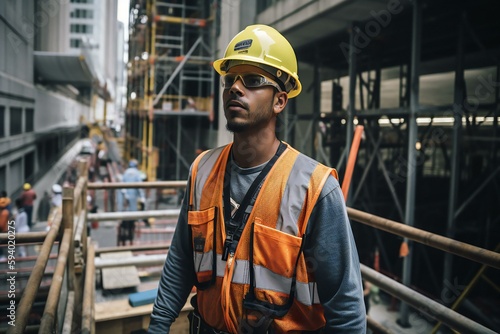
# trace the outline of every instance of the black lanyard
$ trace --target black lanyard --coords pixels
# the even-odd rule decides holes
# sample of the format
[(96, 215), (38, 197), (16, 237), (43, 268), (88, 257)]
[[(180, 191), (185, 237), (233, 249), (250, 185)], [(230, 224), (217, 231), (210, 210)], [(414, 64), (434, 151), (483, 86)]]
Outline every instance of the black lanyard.
[(279, 157), (286, 150), (286, 145), (281, 141), (274, 156), (268, 162), (253, 182), (244, 197), (234, 216), (231, 214), (230, 191), (231, 170), (229, 158), (228, 160), (225, 175), (223, 192), (224, 210), (224, 216), (226, 224), (226, 239), (224, 244), (224, 248), (222, 256), (222, 260), (225, 261), (230, 253), (234, 254), (235, 251), (240, 238), (247, 221), (248, 217), (245, 213), (252, 200), (255, 199), (263, 181)]

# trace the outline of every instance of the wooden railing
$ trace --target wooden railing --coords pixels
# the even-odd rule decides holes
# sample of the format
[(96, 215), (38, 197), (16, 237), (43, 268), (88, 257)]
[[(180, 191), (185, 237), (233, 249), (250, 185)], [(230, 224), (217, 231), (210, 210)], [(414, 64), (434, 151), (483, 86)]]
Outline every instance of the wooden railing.
[[(37, 329), (39, 333), (66, 332), (81, 332), (82, 312), (89, 304), (92, 311), (93, 300), (85, 305), (82, 304), (84, 285), (93, 282), (92, 270), (94, 266), (93, 260), (88, 263), (87, 253), (90, 242), (87, 238), (86, 228), (87, 212), (86, 198), (87, 178), (87, 160), (81, 160), (78, 167), (80, 176), (75, 187), (63, 187), (63, 207), (55, 209), (49, 232), (35, 232), (19, 233), (15, 235), (16, 247), (28, 243), (42, 243), (39, 253), (21, 297), (15, 311), (15, 321), (8, 327), (7, 334), (23, 333)], [(56, 266), (52, 278), (40, 324), (27, 326), (29, 317), (36, 298), (53, 248), (57, 241), (59, 246)], [(8, 233), (1, 233), (0, 238), (1, 243), (7, 242), (9, 238)], [(90, 274), (82, 270), (86, 267)], [(15, 304), (15, 298), (10, 302)], [(92, 324), (87, 327), (92, 328)], [(15, 268), (11, 271), (15, 272)]]
[[(85, 166), (81, 165), (81, 175), (75, 188), (64, 188), (62, 210), (56, 215), (49, 232), (21, 233), (16, 236), (17, 243), (36, 242), (44, 242), (16, 311), (16, 326), (9, 328), (8, 333), (24, 333), (28, 322), (28, 317), (38, 291), (52, 247), (57, 240), (60, 245), (57, 263), (39, 328), (39, 333), (59, 331), (63, 328), (69, 332), (94, 333), (95, 329), (94, 319), (95, 293), (95, 271), (99, 268), (124, 264), (96, 261), (95, 254), (105, 250), (95, 250), (86, 232), (87, 220), (113, 220), (125, 218), (136, 218), (156, 216), (178, 216), (178, 210), (165, 210), (91, 214), (87, 212), (86, 197), (87, 189), (158, 188), (179, 188), (186, 187), (186, 181), (131, 183), (87, 183)], [(477, 262), (495, 268), (500, 268), (500, 254), (495, 252), (464, 243), (351, 208), (347, 208), (350, 219), (409, 239)], [(406, 302), (435, 319), (458, 331), (489, 333), (494, 332), (475, 322), (382, 274), (362, 264), (361, 271), (364, 279), (372, 283), (393, 296)], [(162, 265), (165, 259), (160, 256), (140, 256), (135, 259), (131, 258), (126, 264), (143, 263), (150, 265)], [(368, 318), (368, 325), (375, 333), (389, 333), (387, 329)], [(126, 248), (132, 250), (149, 250), (158, 249), (157, 245), (149, 246), (133, 246)], [(4, 244), (8, 239), (8, 234), (0, 234), (0, 241)], [(65, 312), (61, 314), (56, 313), (60, 305), (64, 305)], [(63, 317), (62, 326), (58, 325), (58, 317)]]

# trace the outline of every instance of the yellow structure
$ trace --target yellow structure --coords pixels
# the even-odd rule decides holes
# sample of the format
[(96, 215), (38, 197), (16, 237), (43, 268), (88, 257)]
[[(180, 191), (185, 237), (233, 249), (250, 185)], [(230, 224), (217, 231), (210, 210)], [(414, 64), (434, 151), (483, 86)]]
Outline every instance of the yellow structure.
[(211, 67), (215, 30), (214, 12), (217, 7), (205, 2), (184, 0), (179, 3), (173, 3), (157, 0), (138, 1), (132, 0), (130, 4), (131, 25), (129, 43), (128, 84), (128, 92), (125, 128), (125, 159), (135, 158), (140, 161), (140, 167), (147, 175), (148, 180), (185, 178), (196, 148), (208, 145), (208, 138), (211, 128), (212, 112), (212, 99), (214, 88), (214, 72)]

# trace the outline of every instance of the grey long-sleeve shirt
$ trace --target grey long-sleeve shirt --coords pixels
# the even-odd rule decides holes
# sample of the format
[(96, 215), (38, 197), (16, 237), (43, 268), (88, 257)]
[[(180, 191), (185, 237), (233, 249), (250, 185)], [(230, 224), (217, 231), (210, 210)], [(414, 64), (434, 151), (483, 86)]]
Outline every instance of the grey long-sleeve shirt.
[[(326, 321), (324, 333), (366, 333), (366, 320), (358, 255), (347, 214), (343, 196), (338, 181), (330, 176), (327, 180), (310, 218), (307, 231), (308, 237), (305, 244), (304, 253), (311, 268), (315, 273), (319, 297), (324, 310)], [(158, 294), (154, 305), (149, 328), (149, 333), (168, 333), (171, 325), (177, 317), (185, 302), (194, 284), (194, 271), (193, 256), (187, 221), (187, 201), (185, 196), (177, 226), (163, 270), (159, 285)], [(238, 178), (241, 174), (237, 171), (233, 177)]]

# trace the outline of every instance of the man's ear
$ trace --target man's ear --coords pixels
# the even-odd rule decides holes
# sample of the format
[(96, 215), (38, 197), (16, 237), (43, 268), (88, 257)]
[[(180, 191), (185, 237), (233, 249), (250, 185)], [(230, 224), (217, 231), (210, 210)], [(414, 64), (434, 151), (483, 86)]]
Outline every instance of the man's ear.
[(282, 112), (286, 106), (288, 99), (288, 94), (285, 92), (277, 92), (274, 96), (273, 112), (274, 112), (276, 116)]

